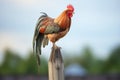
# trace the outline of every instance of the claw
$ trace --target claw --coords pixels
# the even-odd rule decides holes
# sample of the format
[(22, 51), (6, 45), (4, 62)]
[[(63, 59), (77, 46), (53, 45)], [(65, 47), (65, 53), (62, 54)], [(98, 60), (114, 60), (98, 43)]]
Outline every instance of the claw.
[(56, 49), (57, 47), (57, 46), (54, 42), (53, 44), (53, 48)]
[(51, 48), (57, 49), (57, 48), (61, 49), (62, 48), (58, 46), (54, 43), (53, 42), (53, 47)]

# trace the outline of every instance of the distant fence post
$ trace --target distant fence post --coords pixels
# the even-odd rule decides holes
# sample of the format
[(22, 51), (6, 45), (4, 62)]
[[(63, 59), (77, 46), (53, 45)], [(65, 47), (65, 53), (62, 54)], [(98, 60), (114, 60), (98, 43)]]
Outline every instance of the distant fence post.
[(52, 48), (51, 54), (49, 60), (48, 64), (49, 76), (49, 80), (64, 80), (64, 65), (61, 53), (60, 48), (54, 45)]

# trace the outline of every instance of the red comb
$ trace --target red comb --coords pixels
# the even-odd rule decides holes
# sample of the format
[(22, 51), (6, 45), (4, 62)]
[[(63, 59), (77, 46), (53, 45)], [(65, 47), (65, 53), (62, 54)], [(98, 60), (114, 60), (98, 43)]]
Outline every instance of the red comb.
[(70, 4), (66, 6), (68, 7), (66, 8), (70, 9), (74, 11), (74, 7)]

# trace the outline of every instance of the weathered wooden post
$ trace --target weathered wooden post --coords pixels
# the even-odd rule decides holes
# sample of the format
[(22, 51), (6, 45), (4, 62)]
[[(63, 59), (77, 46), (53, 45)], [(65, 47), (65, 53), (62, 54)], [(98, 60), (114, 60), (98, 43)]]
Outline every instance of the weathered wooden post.
[(53, 45), (51, 53), (48, 64), (49, 76), (49, 80), (64, 80), (64, 65), (61, 53), (60, 48), (54, 45)]

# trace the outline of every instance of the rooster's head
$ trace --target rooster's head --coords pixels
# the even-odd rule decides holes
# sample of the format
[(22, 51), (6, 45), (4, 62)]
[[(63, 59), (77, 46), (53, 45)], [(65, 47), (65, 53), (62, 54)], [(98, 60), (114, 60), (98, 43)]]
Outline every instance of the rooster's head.
[(67, 11), (68, 17), (72, 18), (71, 17), (73, 16), (74, 12), (74, 7), (70, 4), (68, 5), (67, 6)]

